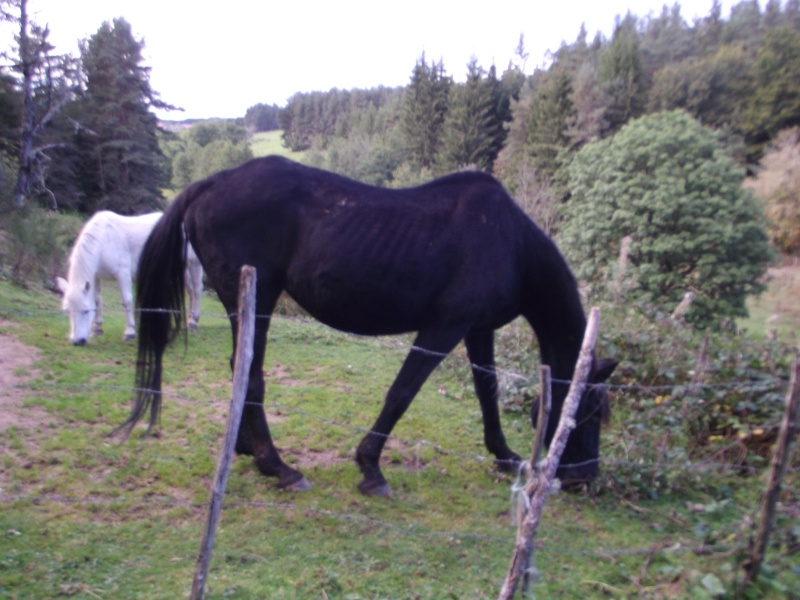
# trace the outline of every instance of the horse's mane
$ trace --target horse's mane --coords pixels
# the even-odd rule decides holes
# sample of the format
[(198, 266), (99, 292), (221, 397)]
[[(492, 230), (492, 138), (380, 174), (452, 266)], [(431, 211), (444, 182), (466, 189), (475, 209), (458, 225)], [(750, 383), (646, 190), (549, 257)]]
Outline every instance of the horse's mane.
[(68, 280), (71, 285), (77, 281), (93, 280), (97, 267), (97, 263), (101, 248), (101, 237), (98, 231), (99, 223), (107, 221), (95, 215), (82, 228), (70, 254), (68, 258)]

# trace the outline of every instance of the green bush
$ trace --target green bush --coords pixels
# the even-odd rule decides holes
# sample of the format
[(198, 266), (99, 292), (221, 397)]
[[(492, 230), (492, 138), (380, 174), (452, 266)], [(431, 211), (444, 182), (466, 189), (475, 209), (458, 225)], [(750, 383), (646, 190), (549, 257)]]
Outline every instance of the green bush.
[(7, 213), (0, 245), (0, 269), (3, 275), (18, 285), (25, 287), (33, 280), (38, 279), (45, 288), (52, 288), (54, 278), (58, 275), (63, 275), (66, 268), (66, 260), (72, 243), (82, 224), (80, 218), (60, 215), (54, 212), (34, 207), (28, 207)]
[[(725, 488), (726, 477), (759, 472), (766, 466), (783, 415), (789, 372), (796, 356), (793, 348), (774, 341), (758, 342), (731, 332), (704, 333), (673, 319), (643, 301), (622, 306), (600, 305), (602, 317), (596, 355), (621, 360), (610, 386), (612, 420), (604, 429), (602, 476), (595, 485), (595, 490), (610, 490), (628, 497), (657, 497), (668, 492)], [(525, 322), (517, 321), (499, 331), (497, 338), (503, 410), (528, 416), (532, 400), (539, 395), (537, 347)], [(709, 470), (720, 473), (719, 477), (709, 477)]]
[[(764, 290), (762, 277), (773, 256), (766, 231), (763, 212), (753, 196), (742, 188), (744, 173), (731, 156), (719, 134), (707, 128), (682, 111), (654, 114), (629, 122), (613, 137), (587, 145), (577, 153), (569, 169), (569, 185), (572, 196), (567, 206), (559, 241), (580, 280), (592, 283), (599, 292), (616, 287), (616, 293), (658, 304), (676, 306), (687, 291), (695, 292), (695, 301), (685, 319), (702, 327), (717, 326), (725, 318), (747, 316), (746, 297)], [(619, 268), (622, 242), (627, 237), (631, 242), (624, 271)]]
[(790, 371), (796, 356), (792, 348), (774, 341), (760, 343), (732, 332), (703, 333), (665, 316), (641, 303), (620, 308), (606, 308), (597, 354), (622, 360), (611, 395), (615, 414), (604, 457), (609, 464), (601, 483), (631, 495), (657, 496), (665, 492), (720, 485), (721, 479), (708, 477), (708, 469), (747, 474), (751, 468), (763, 469), (771, 452), (785, 408), (784, 398)]

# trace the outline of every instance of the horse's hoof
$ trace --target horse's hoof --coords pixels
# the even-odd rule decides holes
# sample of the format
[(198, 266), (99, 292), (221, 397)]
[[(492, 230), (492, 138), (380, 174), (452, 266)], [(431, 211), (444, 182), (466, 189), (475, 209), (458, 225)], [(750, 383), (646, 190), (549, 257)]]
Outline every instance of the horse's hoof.
[(363, 479), (357, 486), (360, 492), (366, 496), (383, 497), (389, 498), (392, 494), (392, 488), (384, 481), (370, 481)]
[(198, 327), (196, 323), (189, 323), (188, 325), (188, 329), (192, 331), (196, 331)]
[(101, 328), (95, 328), (93, 332), (93, 335), (96, 336), (102, 335), (104, 334), (104, 330)]
[(303, 475), (299, 480), (289, 484), (280, 486), (283, 490), (294, 492), (300, 492), (309, 490), (313, 487)]
[(518, 471), (522, 460), (518, 457), (515, 458), (503, 459), (495, 459), (494, 463), (496, 468), (501, 472), (512, 473)]
[(129, 341), (135, 339), (135, 334), (127, 334), (123, 336), (123, 341)]

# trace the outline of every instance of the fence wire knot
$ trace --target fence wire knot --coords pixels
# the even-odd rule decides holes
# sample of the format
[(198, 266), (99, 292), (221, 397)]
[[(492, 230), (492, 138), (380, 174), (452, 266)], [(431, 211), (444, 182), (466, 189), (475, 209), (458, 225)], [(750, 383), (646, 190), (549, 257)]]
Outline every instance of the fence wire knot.
[(531, 508), (531, 500), (528, 489), (529, 485), (532, 481), (533, 472), (531, 468), (530, 461), (522, 461), (519, 465), (517, 471), (517, 475), (514, 482), (511, 487), (511, 518), (513, 523), (519, 524)]

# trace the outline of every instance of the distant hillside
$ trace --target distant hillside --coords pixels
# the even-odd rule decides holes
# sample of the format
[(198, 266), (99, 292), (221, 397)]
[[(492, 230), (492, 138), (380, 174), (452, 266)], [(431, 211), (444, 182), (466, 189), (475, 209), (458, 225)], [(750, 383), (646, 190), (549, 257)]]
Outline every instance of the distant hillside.
[(234, 120), (234, 119), (211, 118), (209, 119), (195, 119), (173, 120), (159, 120), (158, 125), (165, 130), (177, 133), (190, 128), (198, 123)]
[(294, 160), (302, 160), (305, 153), (292, 151), (283, 145), (282, 133), (281, 129), (267, 132), (261, 132), (254, 134), (250, 140), (250, 145), (252, 153), (256, 157), (271, 155), (280, 155), (285, 156)]

